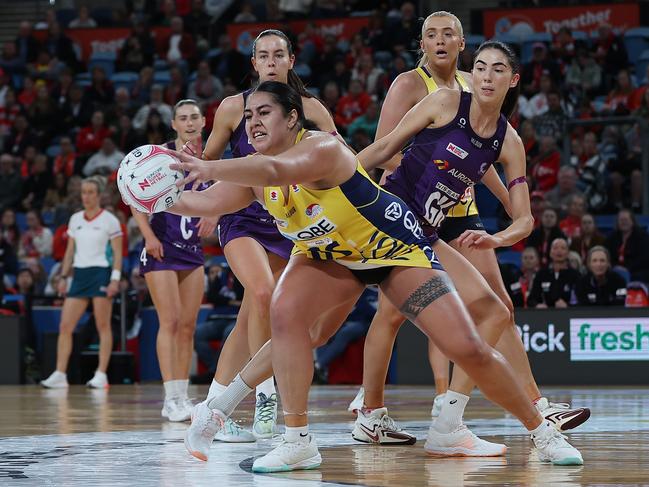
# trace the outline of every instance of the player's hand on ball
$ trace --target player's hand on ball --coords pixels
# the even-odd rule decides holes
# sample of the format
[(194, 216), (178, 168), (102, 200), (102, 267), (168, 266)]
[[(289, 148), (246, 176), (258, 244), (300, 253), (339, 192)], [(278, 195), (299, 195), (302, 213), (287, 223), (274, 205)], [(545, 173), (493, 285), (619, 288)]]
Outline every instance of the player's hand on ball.
[(482, 230), (466, 230), (458, 239), (458, 244), (461, 246), (476, 249), (491, 249), (499, 247), (501, 244), (500, 239)]
[(185, 143), (182, 148), (181, 151), (192, 156), (201, 158), (202, 146), (202, 137), (199, 133), (198, 137)]
[(184, 179), (176, 183), (177, 186), (181, 188), (188, 184), (192, 185), (191, 189), (193, 191), (197, 190), (202, 183), (209, 181), (213, 179), (210, 175), (210, 171), (212, 164), (206, 162), (185, 152), (171, 151), (172, 155), (176, 157), (180, 162), (178, 163), (172, 163), (168, 166), (172, 169), (183, 171), (186, 175)]

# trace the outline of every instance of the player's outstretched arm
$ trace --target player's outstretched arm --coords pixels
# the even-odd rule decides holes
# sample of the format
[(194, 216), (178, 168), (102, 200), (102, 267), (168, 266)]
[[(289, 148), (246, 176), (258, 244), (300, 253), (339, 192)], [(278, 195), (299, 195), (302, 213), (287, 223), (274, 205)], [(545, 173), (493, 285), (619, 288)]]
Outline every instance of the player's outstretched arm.
[(253, 188), (224, 182), (217, 182), (209, 188), (205, 190), (197, 192), (191, 191), (184, 191), (181, 198), (171, 207), (165, 211), (179, 215), (193, 217), (208, 217), (219, 215), (232, 213), (246, 207), (252, 203), (256, 198)]

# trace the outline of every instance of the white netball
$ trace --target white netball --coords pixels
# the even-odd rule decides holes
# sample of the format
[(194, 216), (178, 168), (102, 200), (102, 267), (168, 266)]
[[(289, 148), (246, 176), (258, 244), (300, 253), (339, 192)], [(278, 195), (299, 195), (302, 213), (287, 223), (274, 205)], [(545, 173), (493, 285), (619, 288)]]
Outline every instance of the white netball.
[(167, 210), (177, 202), (182, 194), (182, 188), (177, 188), (176, 183), (184, 178), (183, 172), (169, 168), (170, 163), (180, 162), (164, 148), (154, 145), (144, 145), (135, 149), (124, 157), (120, 164), (117, 176), (117, 185), (124, 202), (144, 213), (156, 213)]

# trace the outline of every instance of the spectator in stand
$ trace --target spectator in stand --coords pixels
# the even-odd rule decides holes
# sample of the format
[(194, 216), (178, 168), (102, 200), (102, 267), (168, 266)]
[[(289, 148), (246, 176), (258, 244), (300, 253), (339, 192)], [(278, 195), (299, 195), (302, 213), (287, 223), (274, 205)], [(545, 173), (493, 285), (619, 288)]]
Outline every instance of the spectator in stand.
[(557, 178), (557, 186), (556, 186), (545, 194), (546, 201), (554, 208), (558, 210), (562, 215), (567, 213), (568, 207), (574, 195), (579, 195), (583, 196), (583, 194), (577, 187), (577, 174), (575, 168), (568, 166), (562, 166), (559, 170)]
[(322, 48), (314, 58), (310, 64), (312, 71), (315, 72), (325, 74), (333, 73), (336, 61), (343, 55), (337, 45), (337, 39), (335, 35), (331, 34), (327, 34), (324, 38)]
[[(368, 134), (364, 128), (357, 128), (354, 132), (352, 136), (350, 141), (350, 145), (354, 151), (359, 152), (370, 145), (373, 141)], [(376, 170), (373, 170), (368, 173), (377, 182), (376, 174)]]
[(577, 304), (583, 306), (624, 306), (627, 292), (626, 287), (626, 283), (623, 277), (611, 270), (610, 256), (608, 250), (604, 247), (599, 245), (590, 249), (587, 255), (587, 266), (588, 272), (578, 280), (575, 286), (575, 295)]
[(175, 0), (161, 0), (163, 1), (154, 3), (159, 4), (159, 8), (152, 17), (152, 23), (155, 25), (170, 26), (173, 19), (177, 14), (176, 9), (176, 4)]
[(586, 274), (586, 269), (584, 265), (581, 257), (578, 252), (569, 250), (568, 257), (569, 267), (577, 271), (582, 276)]
[(27, 230), (22, 234), (20, 242), (18, 255), (21, 259), (27, 257), (34, 257), (38, 258), (50, 256), (52, 253), (52, 242), (53, 236), (51, 230), (43, 225), (42, 218), (40, 212), (36, 210), (29, 210), (26, 215)]
[(184, 32), (184, 25), (181, 17), (176, 16), (171, 19), (170, 27), (171, 29), (170, 35), (162, 42), (161, 58), (167, 60), (171, 65), (188, 66), (192, 68), (195, 64), (197, 56), (196, 44), (190, 33)]
[(547, 266), (550, 257), (551, 243), (556, 239), (565, 239), (565, 236), (559, 227), (557, 213), (553, 208), (546, 208), (543, 212), (541, 219), (541, 225), (532, 231), (526, 242), (526, 246), (532, 247), (536, 249), (539, 255), (540, 261), (542, 266)]
[(87, 177), (97, 175), (108, 175), (117, 170), (122, 159), (124, 158), (125, 154), (117, 150), (114, 140), (110, 136), (103, 139), (101, 147), (99, 151), (89, 158), (82, 171), (83, 175)]
[[(641, 85), (634, 90), (632, 94), (629, 98), (628, 105), (629, 109), (633, 112), (637, 110), (643, 104), (643, 100), (645, 97), (649, 87), (649, 66), (648, 64), (644, 73), (636, 73), (637, 78), (636, 81)], [(641, 74), (645, 78), (640, 79)], [(644, 104), (646, 108), (646, 101)]]
[(187, 86), (186, 85), (185, 78), (181, 70), (178, 66), (172, 66), (170, 70), (170, 80), (164, 90), (164, 94), (163, 98), (166, 103), (171, 106), (175, 105), (177, 102), (186, 97)]
[(93, 113), (93, 109), (92, 105), (84, 96), (83, 88), (80, 85), (74, 84), (69, 88), (69, 95), (61, 110), (61, 127), (67, 132), (74, 132), (89, 124)]
[(345, 8), (345, 4), (350, 3), (343, 0), (314, 0), (314, 11), (313, 16), (317, 18), (330, 18), (343, 17), (347, 16), (347, 12)]
[(420, 47), (419, 42), (421, 35), (421, 28), (418, 22), (415, 5), (407, 0), (401, 5), (400, 12), (400, 18), (397, 24), (389, 28), (391, 44), (393, 52), (398, 53), (405, 51), (413, 52), (418, 51)]
[(97, 22), (90, 16), (88, 7), (85, 5), (80, 5), (78, 12), (78, 17), (74, 19), (68, 24), (68, 28), (74, 29), (79, 28), (97, 28)]
[(113, 139), (119, 151), (127, 153), (142, 144), (142, 135), (137, 132), (132, 126), (132, 121), (130, 117), (126, 115), (122, 115), (119, 119), (117, 130), (113, 136)]
[(119, 71), (132, 71), (137, 72), (144, 66), (149, 66), (153, 64), (153, 54), (146, 53), (141, 44), (140, 38), (134, 35), (130, 35), (125, 41), (119, 52), (118, 58), (116, 63)]
[(563, 25), (554, 36), (550, 49), (552, 57), (559, 62), (560, 73), (565, 74), (567, 68), (575, 58), (577, 44), (572, 36), (572, 33), (569, 27)]
[(106, 122), (110, 127), (112, 131), (115, 131), (122, 115), (125, 115), (129, 117), (133, 117), (136, 110), (135, 104), (131, 101), (129, 92), (127, 88), (123, 86), (120, 87), (115, 90), (115, 100), (111, 107), (109, 107), (105, 113)]
[(39, 43), (33, 34), (31, 21), (22, 21), (19, 26), (19, 32), (17, 37), (14, 42), (17, 54), (23, 65), (34, 62), (38, 52)]
[(57, 21), (50, 24), (48, 30), (48, 34), (42, 46), (52, 57), (65, 64), (70, 69), (76, 72), (80, 71), (81, 67), (79, 61), (75, 52), (72, 40), (64, 34), (59, 23)]
[(551, 242), (550, 259), (551, 259), (548, 265), (541, 268), (537, 273), (534, 278), (531, 290), (527, 302), (529, 307), (534, 308), (547, 308), (551, 307), (562, 308), (566, 308), (571, 303), (571, 299), (576, 283), (581, 276), (578, 271), (569, 266), (568, 255), (569, 253), (567, 241), (563, 238), (556, 238)]
[(409, 70), (409, 66), (407, 61), (404, 56), (398, 55), (393, 59), (391, 67), (386, 76), (385, 83), (389, 87), (399, 75)]
[(551, 136), (547, 135), (540, 138), (538, 153), (535, 157), (531, 158), (528, 169), (532, 182), (533, 189), (543, 192), (544, 194), (556, 186), (558, 180), (558, 176), (561, 160), (561, 154), (558, 149), (555, 138)]
[(592, 211), (603, 209), (608, 200), (607, 195), (607, 162), (602, 156), (597, 141), (597, 137), (594, 132), (589, 132), (584, 135), (582, 143), (582, 152), (578, 159), (578, 164), (576, 167), (579, 175), (578, 184), (584, 191), (588, 205)]
[(329, 367), (333, 361), (344, 353), (349, 345), (358, 340), (365, 337), (377, 308), (378, 298), (376, 288), (372, 288), (368, 287), (359, 298), (356, 304), (344, 323), (325, 345), (318, 347), (315, 351), (314, 374), (314, 382), (321, 384), (328, 384)]
[(73, 72), (68, 67), (64, 67), (61, 71), (56, 82), (51, 90), (51, 97), (56, 103), (58, 108), (61, 109), (69, 99), (69, 92), (74, 83)]
[(630, 99), (634, 92), (635, 88), (631, 81), (630, 75), (627, 69), (622, 69), (617, 73), (615, 86), (613, 88), (608, 94), (605, 104), (602, 111), (606, 114), (617, 115), (621, 116), (630, 114)]
[[(641, 156), (633, 157), (633, 152), (629, 150), (627, 139), (622, 134), (617, 126), (610, 125), (605, 127), (602, 136), (602, 141), (598, 148), (600, 157), (605, 161), (610, 183), (609, 202), (612, 207), (618, 209), (624, 206), (630, 206), (634, 211), (641, 211), (643, 182)], [(635, 150), (642, 153), (642, 142), (638, 141)]]
[(233, 84), (240, 90), (248, 88), (247, 83), (250, 71), (248, 58), (233, 48), (231, 39), (228, 34), (222, 34), (218, 39), (219, 54), (211, 59), (211, 67), (212, 73), (220, 79), (224, 84), (229, 82)]
[(539, 85), (539, 89), (528, 99), (523, 96), (519, 97), (519, 112), (522, 117), (529, 120), (532, 120), (541, 115), (548, 111), (548, 101), (547, 97), (549, 93), (555, 89), (551, 78), (549, 72), (545, 71), (540, 75)]
[(28, 64), (27, 69), (28, 73), (35, 81), (34, 93), (40, 85), (39, 82), (45, 82), (49, 85), (55, 80), (57, 79), (65, 65), (55, 58), (52, 58), (48, 52), (44, 50), (39, 50), (36, 61), (32, 64)]
[(360, 129), (364, 131), (371, 141), (373, 141), (375, 137), (379, 119), (380, 109), (376, 102), (372, 101), (367, 107), (365, 113), (354, 120), (348, 127), (348, 137), (349, 139), (353, 138), (355, 132)]
[(526, 155), (528, 173), (531, 173), (530, 168), (531, 168), (533, 159), (539, 154), (539, 141), (532, 121), (528, 120), (524, 120), (521, 124), (519, 130), (521, 139), (523, 143)]
[(26, 110), (31, 104), (35, 98), (35, 80), (30, 76), (25, 76), (23, 79), (23, 85), (22, 89), (18, 95), (18, 101)]
[(115, 92), (112, 83), (107, 79), (106, 74), (103, 68), (99, 66), (93, 66), (91, 73), (91, 85), (86, 90), (85, 95), (87, 100), (94, 105), (95, 109), (102, 108), (108, 108), (114, 101)]
[(279, 11), (284, 15), (282, 16), (288, 19), (295, 19), (299, 20), (309, 16), (312, 4), (312, 0), (279, 0), (278, 5)]
[(547, 206), (545, 201), (543, 192), (537, 190), (531, 192), (530, 197), (531, 212), (534, 219), (534, 228), (539, 228), (541, 224), (542, 215)]
[(187, 97), (196, 100), (202, 104), (209, 104), (217, 100), (221, 100), (223, 92), (223, 85), (219, 79), (211, 74), (209, 64), (207, 61), (204, 60), (199, 62), (195, 79), (190, 83), (187, 92)]
[(235, 17), (233, 21), (235, 23), (249, 23), (258, 22), (257, 17), (253, 14), (252, 10), (252, 6), (250, 2), (246, 1), (241, 6), (239, 12)]
[(532, 53), (532, 58), (530, 62), (523, 65), (521, 76), (522, 91), (526, 97), (530, 98), (541, 90), (541, 79), (543, 74), (548, 75), (551, 85), (557, 86), (561, 80), (559, 69), (556, 63), (547, 56), (547, 47), (541, 42), (537, 42), (533, 44)]
[(642, 204), (643, 185), (642, 170), (642, 157), (645, 133), (637, 122), (629, 129), (625, 135), (626, 150), (625, 159), (622, 166), (624, 173), (628, 174), (628, 178), (630, 189), (630, 203), (631, 207), (636, 213), (640, 212)]
[(5, 98), (7, 91), (13, 88), (10, 85), (10, 79), (0, 67), (0, 107), (3, 107), (5, 104)]
[(379, 95), (383, 96), (386, 88), (384, 83), (385, 73), (380, 67), (375, 66), (373, 58), (371, 53), (366, 52), (362, 54), (356, 63), (351, 75), (353, 79), (359, 80), (362, 84), (365, 92), (371, 96), (376, 97)]
[(517, 306), (527, 307), (527, 300), (532, 287), (534, 278), (540, 267), (539, 255), (537, 251), (534, 247), (526, 247), (523, 251), (521, 257), (521, 274), (519, 280), (520, 292), (523, 302)]
[(154, 69), (150, 66), (145, 66), (139, 71), (139, 76), (134, 85), (132, 90), (131, 97), (135, 104), (139, 106), (144, 104), (149, 103), (152, 89), (154, 85), (153, 79), (154, 77)]
[(0, 56), (0, 68), (8, 75), (18, 75), (24, 73), (26, 65), (24, 61), (18, 56), (17, 47), (15, 43), (11, 41), (8, 41), (3, 44), (2, 52)]
[(207, 48), (210, 35), (210, 25), (211, 19), (210, 15), (206, 12), (204, 2), (203, 0), (191, 0), (191, 10), (184, 18), (185, 29), (195, 40), (198, 46), (202, 48), (203, 45)]
[(328, 81), (324, 86), (321, 92), (320, 98), (325, 106), (333, 116), (335, 115), (336, 107), (340, 97), (340, 94), (337, 83), (333, 81)]
[(4, 105), (0, 106), (0, 142), (9, 134), (17, 116), (22, 112), (22, 107), (16, 100), (15, 92), (11, 87), (5, 91), (4, 98)]
[(76, 145), (78, 155), (87, 157), (96, 152), (99, 151), (105, 138), (111, 136), (110, 129), (105, 125), (104, 116), (104, 112), (97, 110), (92, 115), (91, 121), (90, 125), (85, 127), (80, 130), (77, 136)]
[(577, 56), (566, 69), (564, 82), (567, 89), (576, 99), (584, 95), (591, 97), (595, 96), (600, 92), (602, 84), (602, 68), (596, 61), (592, 53), (586, 49), (580, 49)]
[(162, 121), (167, 127), (171, 127), (172, 112), (172, 108), (163, 101), (163, 87), (157, 84), (152, 86), (151, 91), (150, 102), (139, 109), (133, 120), (133, 127), (137, 130), (144, 129), (148, 119), (149, 119), (149, 112), (155, 110)]
[(5, 208), (2, 213), (2, 216), (0, 220), (0, 237), (12, 247), (15, 249), (18, 248), (20, 237), (20, 230), (17, 224), (15, 211), (11, 208)]
[(577, 252), (580, 255), (582, 259), (586, 259), (589, 250), (594, 247), (600, 245), (604, 245), (606, 239), (602, 233), (597, 229), (594, 218), (591, 214), (587, 213), (581, 217), (581, 223), (579, 236), (573, 238), (570, 245), (570, 249)]
[(71, 215), (82, 207), (81, 198), (81, 176), (75, 175), (67, 180), (67, 196), (63, 203), (57, 206), (55, 210), (54, 221), (54, 227), (58, 227), (63, 224), (67, 224), (68, 221)]
[(384, 51), (389, 51), (391, 42), (390, 35), (386, 32), (384, 24), (385, 24), (385, 19), (381, 12), (375, 10), (368, 20), (368, 25), (361, 30), (362, 37), (364, 38), (367, 45), (371, 48), (373, 52)]
[(348, 125), (364, 113), (371, 102), (371, 97), (363, 89), (362, 83), (358, 80), (352, 79), (349, 84), (349, 90), (346, 96), (341, 97), (336, 107), (335, 123), (339, 131), (346, 133)]
[(64, 136), (59, 139), (60, 153), (55, 157), (52, 169), (54, 176), (61, 174), (66, 178), (70, 177), (74, 174), (75, 170), (76, 154), (75, 154), (71, 139), (69, 136)]
[(629, 63), (627, 51), (622, 38), (614, 33), (610, 25), (606, 24), (601, 24), (598, 29), (598, 38), (594, 41), (595, 53), (595, 58), (602, 67), (607, 88), (612, 84), (612, 82), (619, 70), (627, 68)]
[(155, 109), (149, 110), (146, 126), (143, 135), (144, 139), (144, 143), (159, 145), (164, 144), (169, 139), (170, 133), (170, 129), (163, 122), (159, 112)]
[(31, 173), (38, 151), (35, 146), (28, 146), (25, 150), (23, 158), (20, 162), (20, 174), (24, 181), (27, 179)]
[(14, 158), (10, 153), (0, 154), (0, 208), (17, 208), (19, 203), (22, 190), (22, 179), (19, 172), (16, 169)]
[(35, 156), (34, 162), (30, 170), (30, 175), (25, 181), (22, 188), (22, 207), (24, 210), (37, 209), (41, 210), (51, 179), (51, 175), (48, 170), (48, 161), (46, 155), (40, 153)]
[(561, 139), (565, 133), (565, 129), (568, 119), (561, 104), (561, 96), (558, 90), (551, 90), (546, 94), (547, 104), (547, 110), (542, 114), (535, 117), (533, 121), (536, 131), (539, 136), (543, 136), (548, 135), (553, 137), (557, 140)]
[(559, 226), (571, 245), (574, 239), (580, 237), (581, 233), (582, 218), (587, 210), (587, 204), (583, 195), (573, 195), (569, 205), (566, 217), (560, 221)]
[(43, 204), (43, 211), (53, 211), (56, 207), (64, 202), (67, 196), (67, 176), (62, 172), (56, 172), (50, 185), (46, 192)]
[(22, 157), (27, 147), (33, 146), (37, 143), (37, 139), (31, 128), (25, 115), (21, 113), (16, 116), (12, 128), (4, 140), (4, 150), (17, 157)]
[(637, 280), (649, 283), (649, 236), (644, 228), (639, 227), (632, 212), (627, 209), (623, 209), (618, 212), (616, 229), (606, 240), (605, 246), (609, 251), (611, 258), (611, 262), (614, 267), (620, 267), (626, 270), (630, 275), (632, 280)]
[(51, 137), (61, 132), (59, 124), (60, 118), (60, 113), (56, 102), (51, 96), (45, 85), (40, 85), (37, 89), (37, 95), (35, 100), (28, 109), (28, 115), (31, 126), (34, 131), (35, 135), (40, 141), (40, 145), (45, 146), (50, 143)]
[(348, 68), (343, 58), (338, 58), (335, 63), (333, 72), (325, 73), (321, 76), (321, 83), (320, 88), (322, 91), (327, 82), (335, 82), (338, 88), (339, 93), (345, 94), (351, 79), (351, 72)]
[(357, 62), (363, 54), (367, 53), (371, 54), (371, 50), (365, 45), (363, 37), (360, 33), (356, 33), (352, 38), (350, 42), (348, 50), (345, 56), (345, 62), (348, 69), (353, 69)]

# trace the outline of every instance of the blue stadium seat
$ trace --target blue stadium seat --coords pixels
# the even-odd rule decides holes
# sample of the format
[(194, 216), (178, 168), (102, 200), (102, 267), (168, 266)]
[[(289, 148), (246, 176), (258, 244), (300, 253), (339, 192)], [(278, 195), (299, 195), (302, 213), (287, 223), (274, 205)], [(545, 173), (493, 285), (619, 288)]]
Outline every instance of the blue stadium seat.
[(575, 41), (582, 41), (587, 43), (589, 42), (589, 38), (587, 33), (583, 31), (572, 31), (572, 36)]
[(483, 35), (473, 34), (469, 34), (465, 36), (465, 43), (467, 47), (476, 48), (485, 41), (485, 37)]
[(219, 48), (212, 48), (207, 52), (206, 57), (208, 59), (214, 58), (218, 56), (221, 52), (221, 49)]
[(156, 59), (153, 65), (154, 71), (168, 71), (169, 69), (169, 64), (166, 60), (162, 59)]
[(116, 53), (114, 52), (101, 52), (93, 54), (88, 63), (88, 71), (92, 73), (92, 69), (96, 67), (102, 67), (107, 77), (110, 78), (115, 71)]
[(50, 145), (46, 150), (46, 154), (49, 158), (53, 158), (57, 157), (60, 153), (61, 149), (60, 145)]
[[(54, 223), (55, 212), (50, 210), (51, 211), (43, 211), (41, 214), (44, 226), (52, 227)], [(54, 228), (53, 231), (55, 230)]]
[(646, 74), (647, 66), (649, 66), (649, 48), (642, 52), (638, 58), (635, 63), (635, 67), (636, 81), (639, 83), (643, 83), (647, 81)]
[(131, 92), (139, 76), (136, 72), (125, 71), (123, 72), (118, 72), (113, 74), (110, 79), (116, 89), (123, 86), (127, 88)]
[(498, 200), (484, 184), (479, 184), (475, 186), (476, 200), (481, 217), (496, 217), (501, 203)]
[(156, 71), (153, 78), (155, 84), (161, 84), (167, 86), (170, 82), (170, 72), (168, 71)]
[(639, 27), (627, 30), (624, 34), (623, 40), (628, 53), (630, 63), (635, 64), (638, 59), (639, 59), (642, 52), (649, 48), (649, 27)]
[(61, 24), (62, 27), (67, 27), (70, 22), (77, 17), (77, 11), (74, 9), (66, 8), (63, 8), (55, 10), (56, 14), (57, 21)]
[(52, 268), (56, 263), (56, 261), (51, 257), (42, 257), (40, 260), (46, 275), (49, 276), (50, 272)]
[(16, 212), (15, 215), (16, 219), (16, 223), (21, 233), (27, 230), (26, 218), (26, 214), (22, 212)]
[(515, 266), (520, 269), (521, 265), (521, 259), (522, 253), (517, 251), (509, 250), (504, 250), (506, 251), (497, 252), (497, 258), (499, 263), (504, 264), (511, 264)]
[(595, 216), (595, 222), (597, 227), (603, 234), (607, 235), (611, 233), (615, 228), (617, 215), (614, 214), (610, 215), (601, 215)]

